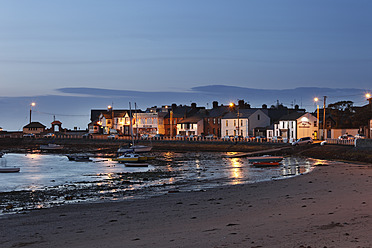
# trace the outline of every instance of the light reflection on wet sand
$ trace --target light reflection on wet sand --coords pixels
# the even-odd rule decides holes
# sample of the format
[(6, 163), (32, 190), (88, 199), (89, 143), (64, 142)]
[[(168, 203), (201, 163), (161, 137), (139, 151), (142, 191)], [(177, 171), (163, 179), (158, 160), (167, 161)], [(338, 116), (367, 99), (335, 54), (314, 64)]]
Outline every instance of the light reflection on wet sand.
[[(106, 199), (125, 199), (132, 198), (138, 195), (156, 195), (172, 190), (201, 190), (218, 186), (257, 182), (287, 177), (309, 172), (317, 161), (300, 158), (284, 158), (282, 166), (267, 168), (256, 168), (251, 166), (245, 158), (226, 158), (226, 153), (219, 153), (207, 152), (203, 153), (191, 152), (180, 153), (172, 152), (154, 153), (158, 160), (151, 161), (152, 165), (147, 168), (128, 168), (123, 165), (108, 159), (94, 158), (92, 162), (81, 162), (69, 161), (66, 156), (59, 155), (23, 154), (6, 154), (3, 159), (7, 159), (7, 165), (21, 167), (21, 172), (13, 174), (0, 174), (0, 192), (5, 192), (25, 190), (45, 190), (57, 188), (61, 191), (72, 188), (79, 191), (79, 187), (85, 190), (83, 200)], [(143, 172), (147, 171), (158, 173), (174, 173), (170, 176), (149, 178), (144, 177), (128, 179), (120, 179), (120, 173)]]

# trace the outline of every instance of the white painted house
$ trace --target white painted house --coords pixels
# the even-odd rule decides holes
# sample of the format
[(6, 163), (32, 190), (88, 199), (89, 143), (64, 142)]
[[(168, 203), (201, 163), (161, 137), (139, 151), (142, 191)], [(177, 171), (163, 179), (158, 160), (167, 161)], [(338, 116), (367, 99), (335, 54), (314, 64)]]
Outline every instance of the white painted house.
[(225, 115), (221, 120), (221, 136), (233, 136), (237, 135), (245, 137), (254, 135), (254, 129), (260, 127), (266, 127), (270, 125), (270, 118), (266, 113), (261, 110), (253, 109), (242, 109), (236, 112), (230, 112)]
[(314, 139), (316, 138), (318, 133), (317, 118), (309, 113), (299, 113), (295, 112), (280, 118), (279, 123), (274, 124), (274, 136), (282, 136), (284, 140), (291, 142), (300, 138), (305, 137), (311, 137)]
[(203, 117), (199, 116), (194, 116), (186, 118), (184, 120), (180, 121), (177, 125), (177, 134), (180, 135), (186, 136), (195, 135), (202, 135), (204, 131), (204, 122)]

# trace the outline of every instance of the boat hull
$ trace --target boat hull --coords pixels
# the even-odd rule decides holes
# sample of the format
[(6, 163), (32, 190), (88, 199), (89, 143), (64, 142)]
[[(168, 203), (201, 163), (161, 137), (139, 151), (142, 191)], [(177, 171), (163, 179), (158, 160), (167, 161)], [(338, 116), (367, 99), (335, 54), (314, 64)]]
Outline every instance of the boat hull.
[(146, 163), (125, 163), (125, 166), (128, 167), (148, 167), (148, 164)]
[(113, 161), (124, 162), (135, 162), (139, 161), (139, 160), (138, 156), (137, 158), (114, 158)]
[(252, 163), (257, 162), (279, 162), (284, 159), (282, 158), (284, 157), (278, 156), (264, 156), (260, 157), (248, 157), (248, 162)]
[(14, 168), (0, 168), (0, 173), (15, 173), (20, 172), (20, 168), (16, 168), (16, 167)]
[(278, 166), (281, 164), (278, 162), (254, 162), (253, 165), (257, 167), (269, 167)]

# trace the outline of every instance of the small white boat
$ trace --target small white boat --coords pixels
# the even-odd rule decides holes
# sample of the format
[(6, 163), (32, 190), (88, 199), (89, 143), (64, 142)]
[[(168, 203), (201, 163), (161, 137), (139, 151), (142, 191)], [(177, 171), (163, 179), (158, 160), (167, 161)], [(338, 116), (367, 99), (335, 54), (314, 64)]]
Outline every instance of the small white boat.
[(3, 167), (1, 168), (0, 169), (0, 173), (13, 173), (20, 172), (20, 168), (18, 167)]
[(135, 162), (139, 161), (139, 157), (141, 157), (137, 154), (133, 153), (125, 153), (125, 154), (113, 159), (113, 161), (124, 162)]
[(66, 155), (70, 161), (83, 162), (89, 162), (93, 161), (89, 158), (89, 155), (83, 154), (73, 154), (71, 155)]
[(120, 154), (125, 153), (132, 152), (136, 153), (149, 152), (152, 150), (152, 147), (143, 145), (133, 145), (135, 146), (125, 147), (120, 147), (117, 152)]
[(143, 145), (135, 145), (130, 147), (135, 150), (133, 151), (137, 153), (144, 152), (150, 152), (152, 149), (152, 147)]
[(64, 148), (62, 145), (54, 144), (50, 143), (47, 145), (40, 145), (40, 149), (43, 150), (60, 150)]

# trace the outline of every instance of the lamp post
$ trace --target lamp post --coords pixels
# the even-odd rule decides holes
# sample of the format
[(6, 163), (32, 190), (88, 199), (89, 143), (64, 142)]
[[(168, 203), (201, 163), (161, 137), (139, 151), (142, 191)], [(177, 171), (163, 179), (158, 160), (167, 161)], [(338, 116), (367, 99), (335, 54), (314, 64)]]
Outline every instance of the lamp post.
[(325, 131), (326, 115), (326, 100), (327, 96), (324, 96), (323, 107), (323, 140), (325, 140)]
[(372, 109), (372, 98), (370, 93), (366, 93), (365, 96), (367, 100), (368, 100), (371, 107), (371, 111)]
[(37, 104), (34, 102), (33, 101), (30, 105), (30, 124), (32, 121), (32, 107), (33, 107)]
[[(238, 137), (240, 134), (239, 118), (240, 114), (239, 112), (239, 108), (238, 106), (237, 115), (238, 121), (237, 132)], [(234, 111), (235, 104), (231, 102), (229, 105), (232, 111), (233, 109)]]
[(317, 108), (317, 134), (316, 138), (318, 139), (319, 133), (319, 106), (318, 102), (319, 100), (316, 96), (314, 99), (315, 104), (316, 102)]

